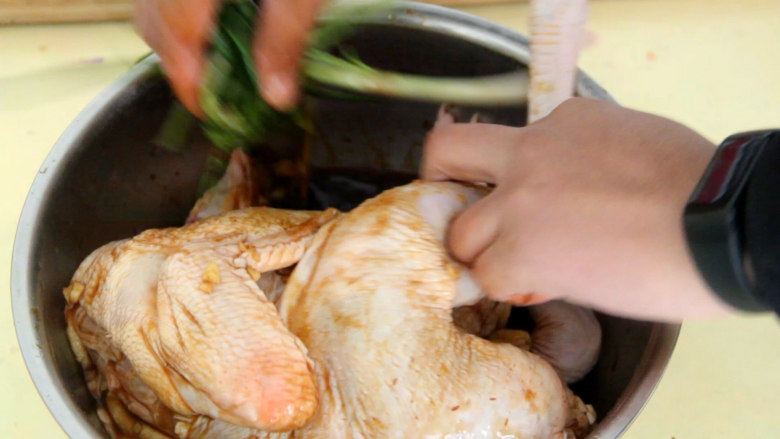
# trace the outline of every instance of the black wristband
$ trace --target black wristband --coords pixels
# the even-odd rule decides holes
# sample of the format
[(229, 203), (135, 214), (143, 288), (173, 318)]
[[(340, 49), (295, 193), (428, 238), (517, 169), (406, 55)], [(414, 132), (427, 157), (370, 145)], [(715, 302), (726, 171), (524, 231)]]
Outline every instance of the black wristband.
[(749, 277), (753, 279), (752, 290), (757, 299), (773, 308), (776, 313), (780, 314), (780, 129), (770, 135), (757, 163), (746, 186), (742, 220), (745, 252), (747, 256), (746, 267)]
[[(773, 232), (780, 233), (775, 223), (774, 229), (768, 224), (769, 219), (763, 212), (768, 187), (780, 185), (780, 171), (769, 163), (763, 164), (766, 151), (780, 149), (780, 131), (760, 131), (729, 136), (720, 146), (694, 192), (685, 211), (684, 224), (688, 243), (697, 267), (709, 285), (724, 301), (737, 308), (748, 311), (763, 311), (769, 309), (767, 289), (758, 287), (757, 280), (780, 278), (780, 272), (776, 271), (768, 275), (764, 263), (757, 261), (771, 251), (759, 241)], [(762, 273), (760, 278), (755, 276), (759, 269)], [(750, 253), (758, 248), (760, 253)]]

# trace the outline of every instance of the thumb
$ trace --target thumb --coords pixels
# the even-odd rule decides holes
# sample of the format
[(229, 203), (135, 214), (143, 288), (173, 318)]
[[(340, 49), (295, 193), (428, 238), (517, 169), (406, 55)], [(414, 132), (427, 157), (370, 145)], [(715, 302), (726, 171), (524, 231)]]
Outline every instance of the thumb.
[(271, 105), (282, 110), (293, 107), (298, 99), (299, 89), (298, 84), (301, 59), (306, 48), (307, 38), (314, 24), (322, 0), (264, 0), (259, 19), (259, 32), (255, 34), (254, 49), (263, 98)]
[(174, 50), (168, 53), (159, 53), (163, 68), (174, 92), (182, 104), (192, 113), (198, 117), (202, 118), (203, 114), (199, 103), (201, 78), (205, 67), (203, 59), (186, 50)]
[(200, 82), (204, 66), (204, 54), (220, 0), (174, 0), (162, 1), (140, 0), (136, 2), (136, 24), (141, 34), (153, 50), (159, 55), (164, 69), (174, 91), (182, 103), (193, 113), (200, 116), (199, 95)]

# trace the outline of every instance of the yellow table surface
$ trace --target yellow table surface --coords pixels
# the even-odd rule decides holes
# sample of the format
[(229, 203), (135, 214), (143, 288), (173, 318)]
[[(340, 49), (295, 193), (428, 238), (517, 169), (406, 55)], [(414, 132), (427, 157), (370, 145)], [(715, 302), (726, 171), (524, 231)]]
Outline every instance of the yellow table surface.
[[(701, 0), (592, 0), (590, 26), (598, 39), (581, 57), (581, 66), (624, 105), (669, 116), (694, 128), (715, 142), (736, 131), (780, 126), (780, 0), (707, 1)], [(0, 291), (4, 297), (0, 304), (0, 438), (66, 438), (45, 407), (26, 372), (13, 329), (8, 288), (12, 245), (18, 217), (29, 187), (47, 153), (64, 129), (94, 96), (131, 66), (148, 49), (127, 23), (0, 27), (0, 208), (0, 267)], [(634, 439), (780, 438), (780, 326), (775, 316), (738, 316), (714, 322), (686, 322), (670, 365), (651, 401), (624, 437)], [(521, 31), (526, 30), (527, 4), (470, 7), (464, 9)]]

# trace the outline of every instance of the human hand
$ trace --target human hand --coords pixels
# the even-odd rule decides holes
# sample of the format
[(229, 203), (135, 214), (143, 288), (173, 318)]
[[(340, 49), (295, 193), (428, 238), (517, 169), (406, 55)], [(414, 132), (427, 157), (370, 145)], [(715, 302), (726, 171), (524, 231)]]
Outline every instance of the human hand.
[[(218, 0), (136, 0), (136, 24), (142, 36), (154, 51), (158, 54), (175, 93), (184, 105), (196, 115), (202, 115), (199, 103), (199, 90), (205, 64), (205, 55), (214, 22), (222, 1)], [(306, 38), (316, 18), (322, 0), (264, 0), (262, 11), (258, 18), (258, 30), (254, 40), (253, 49), (258, 75), (262, 82), (261, 92), (264, 99), (274, 107), (283, 110), (294, 106), (299, 96), (298, 75), (300, 60), (305, 48)]]
[(621, 316), (645, 319), (673, 320), (723, 315), (731, 310), (711, 292), (698, 272), (685, 242), (682, 216), (689, 197), (714, 152), (714, 145), (688, 128), (669, 120), (596, 100), (574, 98), (563, 103), (547, 117), (523, 129), (484, 124), (446, 124), (435, 128), (427, 138), (422, 170), (425, 179), (492, 183), (496, 189), (460, 214), (451, 225), (447, 242), (453, 256), (471, 267), (476, 278), (491, 298), (524, 304), (542, 297), (559, 298)]

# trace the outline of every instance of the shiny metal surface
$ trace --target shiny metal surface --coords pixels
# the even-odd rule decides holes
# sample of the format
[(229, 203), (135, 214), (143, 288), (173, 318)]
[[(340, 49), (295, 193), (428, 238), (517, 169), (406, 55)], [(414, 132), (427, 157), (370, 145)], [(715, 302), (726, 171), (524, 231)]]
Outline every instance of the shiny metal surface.
[[(181, 224), (192, 202), (208, 145), (199, 134), (193, 137), (191, 148), (185, 155), (161, 151), (150, 143), (172, 99), (168, 86), (154, 74), (156, 58), (143, 61), (105, 91), (82, 112), (60, 138), (41, 167), (29, 193), (18, 226), (12, 262), (12, 296), (15, 328), (25, 361), (40, 394), (64, 430), (72, 438), (107, 438), (94, 412), (94, 403), (86, 390), (80, 369), (71, 353), (65, 334), (63, 289), (79, 262), (92, 250), (109, 241), (129, 236), (147, 228)], [(520, 34), (469, 15), (438, 7), (411, 3), (365, 28), (350, 43), (369, 64), (415, 73), (469, 75), (504, 72), (528, 63), (528, 43)], [(312, 100), (319, 110), (317, 124), (322, 140), (315, 148), (312, 164), (320, 171), (337, 168), (358, 169), (414, 175), (419, 159), (423, 137), (435, 118), (436, 104), (388, 100), (354, 101)], [(601, 420), (590, 438), (618, 438), (631, 423), (653, 391), (672, 352), (680, 326), (599, 316), (604, 329), (603, 352), (595, 369), (574, 389), (596, 408)], [(489, 120), (520, 126), (526, 118), (523, 107), (479, 108)], [(592, 80), (581, 73), (577, 87), (578, 95), (610, 100), (610, 96)]]

